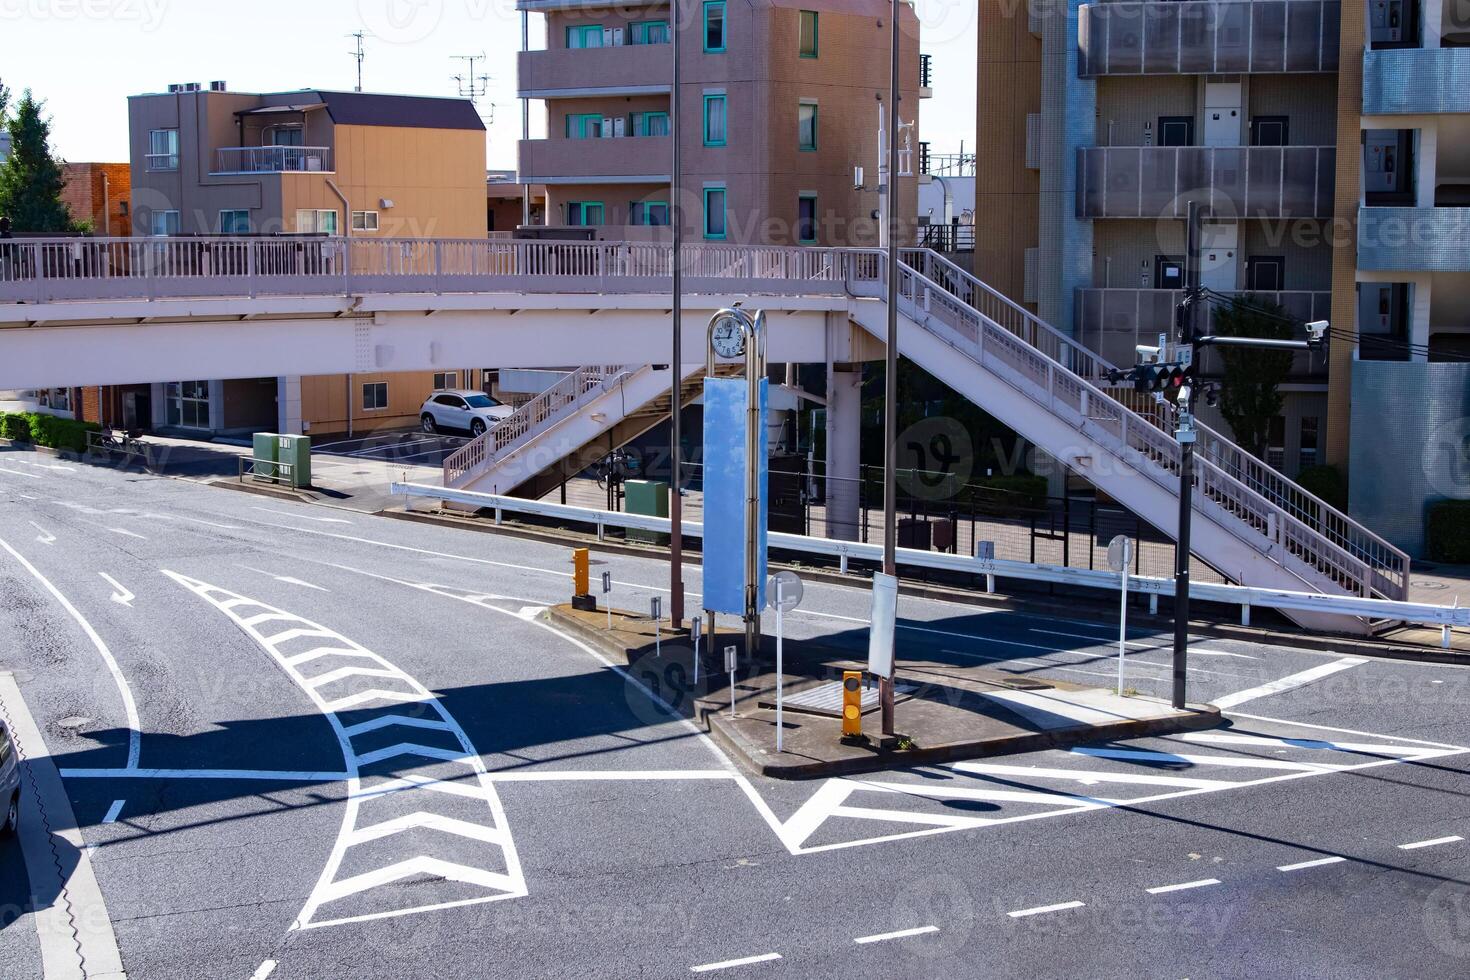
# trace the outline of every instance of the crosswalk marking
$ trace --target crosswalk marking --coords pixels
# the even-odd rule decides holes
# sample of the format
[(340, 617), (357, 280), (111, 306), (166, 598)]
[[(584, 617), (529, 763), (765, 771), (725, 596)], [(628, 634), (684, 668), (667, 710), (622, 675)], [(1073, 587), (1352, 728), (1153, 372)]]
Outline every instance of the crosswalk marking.
[[(377, 654), (334, 631), (290, 613), (175, 572), (164, 571), (167, 576), (226, 614), (238, 627), (257, 642), (331, 721), (343, 752), (348, 786), (342, 825), (328, 861), (292, 928), (307, 929), (525, 896), (528, 890), (501, 802), (479, 754), (464, 731), (433, 692)], [(380, 852), (383, 842), (426, 829), (495, 848), (503, 860), (504, 871), (470, 866), (425, 853), (397, 861), (391, 850)], [(477, 887), (488, 893), (473, 898), (402, 907), (405, 890), (383, 887), (416, 875)], [(352, 740), (386, 728), (400, 726), (440, 732), (454, 741), (453, 748), (406, 741), (359, 752)], [(406, 760), (401, 764), (421, 768), (451, 763), (465, 766), (465, 784), (442, 780), (425, 772), (398, 772), (371, 785), (364, 785), (363, 769), (386, 760)], [(407, 793), (420, 793), (410, 814), (362, 825), (362, 806), (366, 801)], [(434, 812), (433, 803), (448, 803), (446, 796), (483, 802), (484, 819), (472, 821)], [(328, 918), (318, 917), (323, 908), (347, 899), (363, 899), (372, 910)], [(383, 685), (334, 697), (332, 691), (360, 677)], [(314, 649), (292, 655), (282, 648), (302, 638), (327, 641)], [(379, 866), (348, 875), (343, 866), (350, 852), (359, 867), (364, 859)], [(390, 707), (407, 703), (418, 706), (426, 715), (414, 719)], [(345, 724), (342, 712), (379, 711), (374, 717)], [(300, 668), (322, 662), (347, 664), (308, 674)], [(279, 622), (286, 627), (266, 635), (259, 626)], [(410, 893), (422, 895), (422, 885)]]

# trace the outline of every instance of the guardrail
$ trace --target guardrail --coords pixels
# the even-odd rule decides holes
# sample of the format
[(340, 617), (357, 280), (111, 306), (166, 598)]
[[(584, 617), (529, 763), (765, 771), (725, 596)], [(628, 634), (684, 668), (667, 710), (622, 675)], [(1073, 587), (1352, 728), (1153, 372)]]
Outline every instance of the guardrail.
[[(1240, 607), (1242, 624), (1248, 625), (1253, 607), (1346, 616), (1376, 621), (1393, 621), (1441, 627), (1442, 647), (1449, 647), (1451, 627), (1470, 627), (1470, 607), (1446, 606), (1390, 600), (1191, 582), (1190, 599)], [(670, 534), (670, 519), (508, 497), (409, 482), (394, 482), (389, 491), (394, 494), (493, 510), (496, 524), (501, 524), (505, 513), (566, 520), (595, 526), (600, 541), (608, 527)], [(898, 565), (987, 576), (987, 591), (994, 591), (994, 581), (1005, 578), (1107, 590), (1117, 590), (1120, 577), (1114, 573), (900, 548), (896, 550)], [(770, 532), (768, 548), (837, 559), (844, 574), (851, 560), (882, 563), (882, 545)], [(1174, 579), (1128, 575), (1129, 591), (1149, 596), (1155, 607), (1158, 596), (1173, 597)], [(702, 524), (685, 520), (681, 525), (685, 536), (702, 538)]]
[(145, 469), (151, 470), (153, 466), (151, 448), (148, 444), (133, 436), (111, 430), (86, 432), (86, 449), (89, 454), (94, 452), (133, 457), (141, 460)]
[[(290, 483), (293, 464), (250, 457), (241, 456), (237, 458), (238, 464), (238, 481), (243, 483), (247, 474), (253, 476), (259, 480), (275, 483)], [(258, 471), (256, 467), (265, 467), (268, 471), (263, 473)]]

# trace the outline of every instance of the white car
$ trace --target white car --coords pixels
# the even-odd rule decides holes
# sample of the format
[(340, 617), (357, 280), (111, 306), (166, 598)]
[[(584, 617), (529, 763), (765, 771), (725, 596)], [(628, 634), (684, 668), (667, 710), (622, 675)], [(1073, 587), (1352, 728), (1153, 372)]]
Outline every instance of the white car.
[(421, 423), (423, 431), (433, 433), (442, 429), (465, 430), (477, 437), (513, 413), (513, 409), (499, 402), (484, 392), (471, 390), (438, 390), (427, 399), (421, 408)]

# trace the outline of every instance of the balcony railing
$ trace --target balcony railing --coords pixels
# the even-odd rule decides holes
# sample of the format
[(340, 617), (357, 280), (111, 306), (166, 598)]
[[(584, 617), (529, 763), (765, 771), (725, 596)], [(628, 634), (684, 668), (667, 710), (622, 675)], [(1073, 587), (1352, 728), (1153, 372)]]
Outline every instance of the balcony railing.
[(541, 97), (576, 96), (583, 93), (612, 92), (629, 95), (639, 94), (656, 95), (669, 92), (672, 67), (672, 44), (639, 44), (580, 49), (558, 48), (521, 52), (517, 55), (518, 96), (523, 97)]
[(519, 143), (519, 172), (522, 180), (535, 183), (558, 183), (641, 182), (661, 184), (670, 182), (671, 136), (630, 137), (605, 137), (607, 138), (524, 140)]
[(179, 155), (176, 151), (172, 153), (150, 153), (146, 155), (146, 169), (150, 172), (158, 172), (177, 171), (179, 167)]
[(262, 146), (258, 147), (227, 147), (217, 149), (217, 166), (214, 172), (227, 174), (244, 173), (327, 172), (333, 170), (331, 149), (327, 147), (305, 146)]
[(1217, 217), (1332, 217), (1336, 180), (1334, 147), (1079, 147), (1076, 210), (1077, 218), (1184, 218), (1189, 200), (1197, 200), (1211, 208)]
[(1358, 269), (1374, 271), (1470, 272), (1470, 207), (1363, 207), (1359, 209), (1358, 234)]
[(1363, 115), (1470, 113), (1470, 49), (1460, 48), (1366, 50), (1363, 56)]

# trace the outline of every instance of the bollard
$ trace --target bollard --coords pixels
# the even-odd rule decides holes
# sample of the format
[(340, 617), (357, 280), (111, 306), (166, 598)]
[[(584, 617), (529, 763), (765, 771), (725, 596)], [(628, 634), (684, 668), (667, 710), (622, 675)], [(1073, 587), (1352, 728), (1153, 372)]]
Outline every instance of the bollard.
[(862, 735), (862, 710), (861, 706), (862, 690), (862, 671), (843, 671), (843, 683), (842, 736), (844, 740), (851, 739), (860, 739)]
[(590, 594), (590, 551), (585, 548), (573, 549), (574, 574), (572, 608), (581, 611), (596, 611), (596, 598)]

